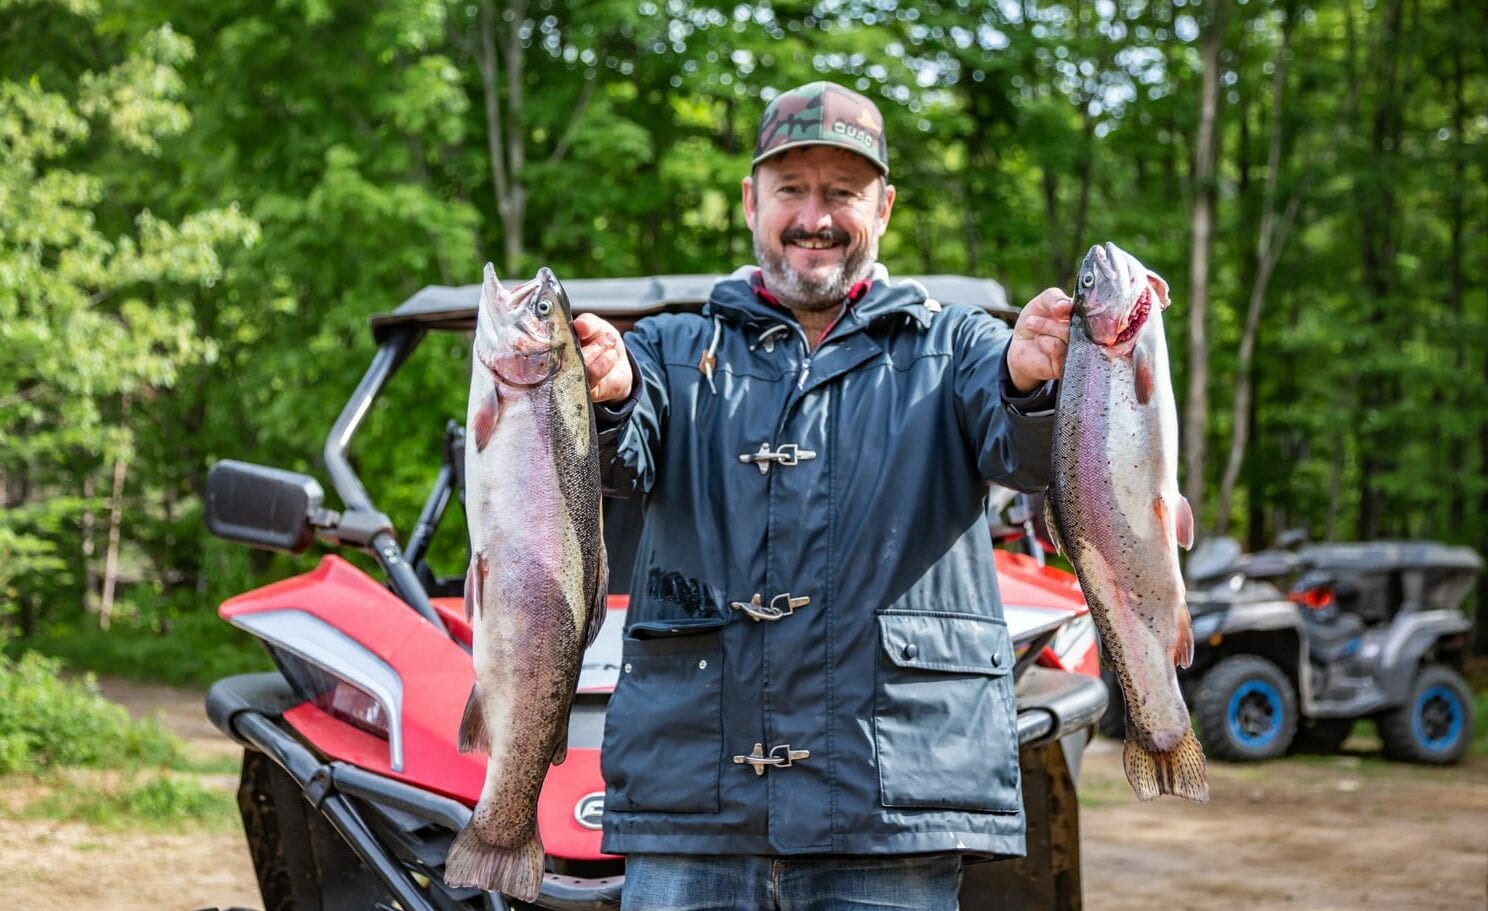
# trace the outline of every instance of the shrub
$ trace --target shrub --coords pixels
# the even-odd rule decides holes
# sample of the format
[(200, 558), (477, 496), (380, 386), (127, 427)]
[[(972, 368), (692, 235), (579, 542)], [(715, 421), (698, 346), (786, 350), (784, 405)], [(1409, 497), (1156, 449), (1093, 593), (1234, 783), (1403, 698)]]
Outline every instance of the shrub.
[(178, 765), (185, 761), (182, 742), (155, 721), (134, 721), (122, 707), (103, 699), (92, 676), (69, 680), (62, 677), (62, 661), (26, 651), (18, 660), (0, 654), (0, 772), (37, 772), (58, 767), (104, 767), (141, 764)]

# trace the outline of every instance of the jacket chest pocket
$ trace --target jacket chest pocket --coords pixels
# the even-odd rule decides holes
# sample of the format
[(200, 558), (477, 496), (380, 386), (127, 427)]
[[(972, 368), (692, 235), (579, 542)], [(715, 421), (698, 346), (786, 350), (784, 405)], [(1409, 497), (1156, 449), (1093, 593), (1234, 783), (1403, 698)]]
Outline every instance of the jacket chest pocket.
[(673, 622), (656, 621), (636, 624), (625, 635), (621, 673), (608, 705), (601, 761), (607, 787), (606, 806), (620, 811), (691, 812), (718, 812), (719, 806), (720, 758), (722, 750), (720, 620)]
[(1020, 802), (1016, 708), (1010, 671), (1013, 664), (1011, 641), (1004, 623), (966, 614), (886, 612), (878, 616), (881, 646), (875, 697), (875, 735), (882, 804), (887, 807), (947, 808), (996, 812), (1017, 812)]

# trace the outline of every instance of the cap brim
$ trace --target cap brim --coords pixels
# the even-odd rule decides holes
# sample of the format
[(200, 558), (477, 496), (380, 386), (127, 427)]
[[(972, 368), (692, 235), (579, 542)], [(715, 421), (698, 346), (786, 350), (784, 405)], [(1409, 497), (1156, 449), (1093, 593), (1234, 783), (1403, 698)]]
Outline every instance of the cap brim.
[(765, 153), (754, 158), (751, 166), (756, 166), (762, 162), (790, 150), (811, 146), (826, 146), (843, 149), (858, 155), (868, 161), (879, 171), (882, 176), (888, 176), (889, 168), (875, 157), (869, 154), (857, 146), (844, 142), (819, 139), (811, 139), (789, 142), (776, 147)]

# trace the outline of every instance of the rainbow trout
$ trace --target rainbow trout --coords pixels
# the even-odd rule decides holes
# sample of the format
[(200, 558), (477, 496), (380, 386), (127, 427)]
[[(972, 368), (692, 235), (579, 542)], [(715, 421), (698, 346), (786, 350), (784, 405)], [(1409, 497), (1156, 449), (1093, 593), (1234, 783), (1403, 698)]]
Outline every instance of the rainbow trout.
[(1058, 547), (1074, 565), (1106, 655), (1125, 695), (1129, 718), (1123, 758), (1128, 781), (1142, 801), (1167, 793), (1203, 803), (1209, 798), (1205, 759), (1178, 684), (1175, 664), (1187, 667), (1193, 658), (1193, 638), (1176, 548), (1193, 544), (1193, 516), (1177, 485), (1177, 419), (1161, 315), (1169, 303), (1167, 283), (1129, 254), (1110, 243), (1091, 247), (1080, 267), (1054, 435), (1054, 478), (1047, 495), (1048, 525)]
[(459, 750), (489, 754), (485, 784), (469, 824), (456, 836), (447, 856), (444, 881), (451, 886), (471, 886), (533, 901), (543, 882), (545, 852), (536, 827), (537, 800), (549, 766), (565, 760), (569, 714), (584, 651), (603, 621), (607, 571), (601, 524), (601, 494), (596, 433), (583, 363), (566, 292), (546, 267), (531, 281), (507, 291), (487, 263), (477, 318), (466, 442), (466, 508), (472, 556), (465, 587), (466, 610), (473, 627), (473, 659), (476, 680), (459, 729)]

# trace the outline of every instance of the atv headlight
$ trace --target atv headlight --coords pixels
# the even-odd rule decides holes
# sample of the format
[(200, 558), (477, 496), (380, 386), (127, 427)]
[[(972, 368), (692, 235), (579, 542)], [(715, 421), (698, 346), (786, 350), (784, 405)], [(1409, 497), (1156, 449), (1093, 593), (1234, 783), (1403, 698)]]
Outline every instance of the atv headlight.
[(396, 772), (404, 769), (404, 749), (401, 716), (403, 689), (400, 676), (387, 662), (338, 629), (305, 611), (286, 609), (237, 614), (229, 621), (263, 641), (295, 692), (330, 715), (389, 741), (389, 767)]

